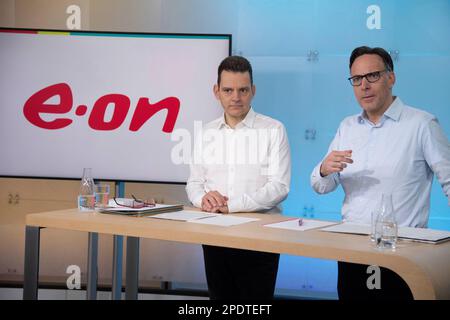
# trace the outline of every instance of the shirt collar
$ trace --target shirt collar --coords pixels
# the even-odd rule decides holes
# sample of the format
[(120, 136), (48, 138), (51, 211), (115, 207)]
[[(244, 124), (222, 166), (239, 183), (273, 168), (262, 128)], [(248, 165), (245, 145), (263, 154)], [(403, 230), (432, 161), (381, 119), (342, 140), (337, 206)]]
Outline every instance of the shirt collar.
[[(256, 116), (256, 112), (250, 107), (249, 111), (245, 117), (238, 125), (238, 126), (241, 124), (250, 128), (253, 128)], [(225, 119), (225, 115), (224, 113), (220, 119), (219, 117), (218, 128), (218, 129), (222, 129), (224, 127), (230, 127), (226, 124)]]
[(254, 123), (256, 116), (256, 114), (251, 107), (250, 107), (249, 111), (246, 116), (242, 121), (241, 123), (246, 126), (250, 128), (253, 128)]
[[(395, 96), (393, 101), (389, 107), (385, 112), (383, 116), (383, 118), (389, 118), (395, 121), (399, 121), (403, 108), (404, 110), (404, 105), (400, 98)], [(363, 123), (364, 121), (368, 121), (368, 119), (365, 111), (363, 110), (358, 116), (358, 121), (359, 123)]]
[(225, 121), (225, 114), (223, 114), (222, 117), (221, 116), (218, 120), (217, 127), (217, 129), (220, 129), (227, 126), (226, 122)]
[(395, 121), (399, 121), (400, 117), (401, 114), (404, 107), (404, 105), (402, 101), (401, 101), (399, 97), (394, 97), (394, 100), (390, 106), (386, 111), (384, 115), (394, 120)]

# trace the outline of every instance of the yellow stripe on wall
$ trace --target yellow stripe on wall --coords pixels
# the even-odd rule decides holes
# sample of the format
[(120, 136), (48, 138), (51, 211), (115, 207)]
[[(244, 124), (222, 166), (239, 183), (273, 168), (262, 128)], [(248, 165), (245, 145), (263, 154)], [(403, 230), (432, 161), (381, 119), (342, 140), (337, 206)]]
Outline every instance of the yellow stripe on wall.
[(38, 34), (43, 35), (63, 35), (67, 36), (70, 35), (70, 32), (66, 32), (50, 31), (38, 31)]

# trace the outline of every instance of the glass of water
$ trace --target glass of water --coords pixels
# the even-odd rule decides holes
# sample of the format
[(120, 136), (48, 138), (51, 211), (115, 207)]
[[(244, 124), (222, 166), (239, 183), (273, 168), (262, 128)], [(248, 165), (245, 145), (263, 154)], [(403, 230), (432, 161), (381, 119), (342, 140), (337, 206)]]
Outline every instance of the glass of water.
[(110, 186), (107, 184), (96, 184), (94, 188), (95, 204), (96, 207), (107, 207), (109, 202)]
[(397, 233), (398, 229), (395, 217), (395, 212), (393, 207), (392, 196), (391, 194), (382, 194), (380, 205), (376, 212), (376, 216), (372, 216), (372, 224), (375, 218), (375, 243), (378, 249), (386, 249), (395, 250), (397, 241)]
[(86, 195), (79, 195), (77, 200), (78, 206), (78, 210), (81, 211), (91, 211), (95, 209), (95, 198), (94, 194), (90, 194)]
[(378, 220), (376, 225), (376, 229), (375, 240), (377, 248), (381, 249), (394, 250), (396, 249), (397, 237), (398, 231), (397, 224), (392, 221), (382, 221)]

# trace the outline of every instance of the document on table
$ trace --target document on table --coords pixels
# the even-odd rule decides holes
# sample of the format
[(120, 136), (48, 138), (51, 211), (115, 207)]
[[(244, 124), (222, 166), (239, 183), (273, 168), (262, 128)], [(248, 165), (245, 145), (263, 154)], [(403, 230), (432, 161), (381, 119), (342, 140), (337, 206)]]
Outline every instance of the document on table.
[(424, 228), (400, 227), (398, 231), (398, 237), (404, 239), (423, 242), (432, 243), (436, 244), (450, 240), (450, 232), (448, 231), (437, 230)]
[[(96, 211), (106, 214), (115, 214), (131, 216), (146, 216), (160, 213), (178, 211), (183, 210), (183, 205), (179, 204), (172, 205), (162, 204), (156, 204), (153, 206), (146, 206), (138, 208), (135, 208), (119, 205), (116, 204), (112, 198), (107, 207), (102, 207), (96, 208)], [(133, 199), (121, 198), (115, 200), (120, 200), (125, 202), (127, 201), (131, 204), (133, 203)]]
[(232, 226), (260, 220), (261, 219), (254, 218), (242, 217), (225, 214), (222, 214), (215, 217), (208, 218), (204, 219), (200, 219), (188, 221), (189, 222), (194, 223), (211, 225), (224, 226)]
[[(275, 223), (264, 225), (266, 227), (283, 229), (299, 231), (304, 231), (312, 229), (320, 228), (332, 225), (338, 223), (336, 222), (322, 221), (294, 218), (296, 219), (291, 219)], [(302, 221), (300, 225), (299, 223), (300, 219)]]
[(321, 231), (333, 232), (342, 233), (356, 234), (365, 235), (369, 235), (371, 232), (371, 226), (366, 224), (361, 224), (349, 222), (346, 222), (338, 224), (321, 229)]
[(181, 210), (183, 211), (170, 212), (158, 214), (150, 216), (148, 217), (151, 218), (163, 219), (172, 220), (185, 221), (189, 221), (208, 218), (219, 216), (220, 214), (197, 211)]
[[(435, 244), (441, 243), (450, 240), (450, 232), (448, 231), (437, 230), (425, 228), (399, 227), (398, 230), (398, 238), (402, 239)], [(345, 222), (343, 223), (321, 229), (321, 231), (356, 234), (366, 235), (370, 234), (370, 225), (353, 223), (349, 222)]]

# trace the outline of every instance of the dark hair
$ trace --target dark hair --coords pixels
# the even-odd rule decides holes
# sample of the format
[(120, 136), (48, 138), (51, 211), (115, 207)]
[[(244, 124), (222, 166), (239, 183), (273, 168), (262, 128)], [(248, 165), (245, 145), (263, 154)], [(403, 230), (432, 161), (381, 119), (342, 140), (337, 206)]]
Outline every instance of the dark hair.
[(390, 55), (387, 51), (382, 48), (378, 47), (372, 48), (366, 46), (362, 46), (354, 49), (351, 54), (350, 59), (349, 68), (351, 69), (352, 66), (355, 60), (359, 57), (366, 54), (373, 54), (377, 55), (382, 58), (383, 61), (387, 70), (390, 71), (394, 71), (394, 67), (392, 59)]
[(220, 64), (218, 68), (218, 75), (217, 84), (220, 85), (221, 75), (222, 71), (239, 72), (243, 73), (245, 72), (249, 72), (251, 83), (253, 86), (253, 81), (252, 68), (250, 63), (246, 58), (239, 56), (230, 56), (226, 58), (225, 58)]

